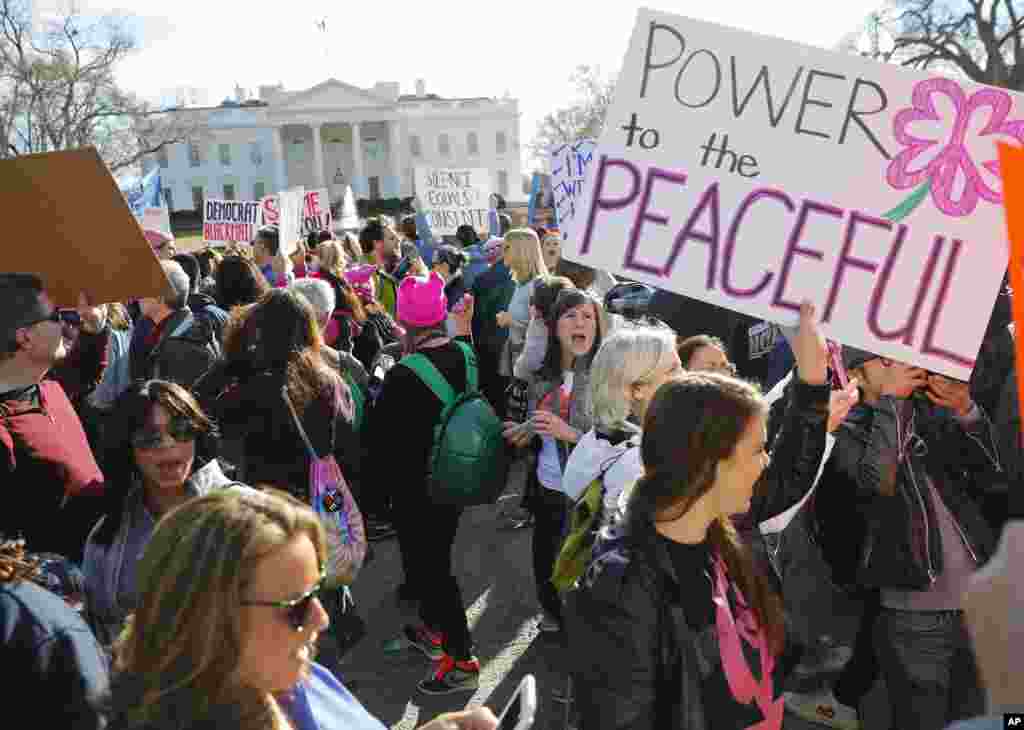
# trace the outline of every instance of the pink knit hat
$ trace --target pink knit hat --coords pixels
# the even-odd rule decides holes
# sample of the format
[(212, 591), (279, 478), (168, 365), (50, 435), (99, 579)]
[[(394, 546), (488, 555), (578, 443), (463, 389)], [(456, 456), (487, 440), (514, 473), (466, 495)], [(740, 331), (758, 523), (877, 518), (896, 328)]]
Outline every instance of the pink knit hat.
[(367, 303), (374, 300), (374, 283), (373, 278), (377, 271), (377, 267), (373, 265), (360, 265), (349, 269), (344, 272), (344, 277), (352, 286), (356, 293), (363, 302)]
[(158, 249), (167, 243), (172, 242), (174, 238), (154, 229), (146, 228), (143, 232), (145, 238), (154, 249)]
[(444, 321), (447, 315), (447, 305), (444, 291), (445, 281), (437, 272), (431, 272), (428, 277), (407, 276), (402, 280), (397, 292), (397, 317), (400, 323), (409, 327), (431, 327)]

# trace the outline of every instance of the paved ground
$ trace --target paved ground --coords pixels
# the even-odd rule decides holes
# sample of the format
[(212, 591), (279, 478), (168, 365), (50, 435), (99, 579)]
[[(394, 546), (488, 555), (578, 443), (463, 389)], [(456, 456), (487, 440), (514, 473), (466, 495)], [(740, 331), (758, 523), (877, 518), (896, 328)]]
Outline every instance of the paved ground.
[[(534, 593), (530, 555), (531, 530), (504, 530), (501, 512), (518, 502), (514, 497), (507, 497), (496, 506), (475, 508), (464, 514), (456, 544), (455, 570), (461, 586), (483, 669), (479, 691), (438, 698), (421, 696), (415, 685), (430, 670), (430, 663), (421, 654), (409, 652), (397, 657), (386, 655), (381, 646), (395, 635), (403, 620), (393, 593), (403, 576), (395, 540), (374, 544), (375, 559), (365, 567), (354, 590), (358, 611), (367, 621), (369, 633), (344, 660), (339, 669), (345, 683), (374, 715), (393, 728), (411, 729), (445, 711), (484, 704), (499, 712), (524, 674), (535, 674), (541, 699), (536, 730), (561, 730), (564, 726), (564, 706), (552, 700), (552, 688), (565, 682), (559, 663), (563, 652), (557, 640), (537, 633), (538, 610)], [(799, 523), (794, 523), (783, 537), (786, 542), (786, 597), (791, 613), (809, 635), (826, 633), (851, 643), (856, 624), (857, 607), (832, 594), (819, 559), (806, 548)], [(888, 730), (889, 724), (883, 689), (878, 685), (865, 702), (865, 730)], [(787, 715), (785, 730), (811, 730), (816, 727)]]

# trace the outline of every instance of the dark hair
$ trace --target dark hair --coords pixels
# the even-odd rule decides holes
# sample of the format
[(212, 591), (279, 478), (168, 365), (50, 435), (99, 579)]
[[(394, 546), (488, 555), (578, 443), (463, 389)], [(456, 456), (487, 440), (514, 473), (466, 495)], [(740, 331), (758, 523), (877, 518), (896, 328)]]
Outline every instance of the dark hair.
[(600, 303), (585, 291), (570, 288), (562, 290), (558, 295), (552, 308), (547, 323), (549, 331), (547, 349), (539, 374), (542, 379), (552, 381), (560, 381), (563, 373), (561, 344), (557, 335), (557, 323), (567, 312), (576, 307), (587, 304), (593, 305), (596, 317), (594, 341), (590, 351), (584, 356), (587, 368), (601, 346), (601, 324), (602, 308)]
[(500, 235), (503, 236), (512, 228), (512, 222), (511, 217), (507, 214), (502, 213), (498, 215), (499, 221), (500, 231)]
[(197, 292), (200, 275), (200, 265), (195, 255), (188, 253), (181, 253), (173, 256), (171, 259), (179, 264), (189, 278), (190, 292)]
[(364, 254), (369, 254), (373, 252), (375, 242), (384, 239), (384, 233), (383, 226), (378, 219), (371, 219), (361, 231), (359, 235), (359, 240)]
[(596, 278), (596, 272), (594, 269), (575, 262), (569, 261), (564, 258), (560, 258), (554, 273), (569, 278), (578, 289), (589, 289), (593, 284)]
[(280, 252), (280, 233), (277, 224), (269, 224), (258, 229), (253, 242), (262, 242), (271, 256), (277, 256)]
[(0, 273), (0, 360), (16, 353), (18, 348), (16, 337), (17, 330), (33, 320), (46, 314), (39, 302), (39, 296), (44, 290), (42, 280), (38, 276), (28, 273)]
[(720, 349), (723, 353), (727, 352), (725, 345), (719, 338), (707, 335), (694, 335), (680, 342), (677, 348), (680, 360), (684, 368), (689, 369), (689, 363), (696, 351), (704, 347), (714, 347)]
[(217, 270), (215, 278), (216, 290), (216, 298), (221, 308), (228, 311), (234, 307), (253, 303), (270, 290), (270, 285), (254, 261), (238, 256), (228, 256), (222, 261)]
[(415, 241), (419, 238), (415, 217), (413, 216), (407, 216), (401, 221), (400, 230), (407, 239), (411, 241)]
[(574, 288), (573, 284), (568, 278), (561, 276), (546, 276), (540, 278), (535, 285), (530, 304), (536, 308), (545, 321), (549, 320), (552, 309), (559, 294), (564, 290)]
[[(686, 373), (663, 384), (654, 395), (645, 415), (641, 448), (644, 473), (633, 489), (629, 499), (627, 531), (631, 545), (641, 550), (650, 550), (654, 543), (656, 522), (677, 520), (714, 486), (719, 462), (731, 456), (747, 427), (756, 416), (765, 415), (767, 406), (756, 386), (734, 378), (714, 373)], [(719, 555), (767, 634), (774, 653), (780, 653), (786, 640), (782, 603), (756, 566), (747, 547), (739, 537), (729, 517), (719, 516), (708, 529), (708, 542), (714, 554)]]
[(319, 231), (312, 231), (307, 235), (306, 244), (310, 251), (314, 250), (320, 244), (327, 241), (333, 240), (333, 236), (330, 231), (321, 230)]
[(194, 254), (199, 267), (201, 278), (211, 277), (214, 272), (216, 263), (222, 258), (217, 253), (211, 250), (204, 250)]
[(544, 226), (536, 225), (531, 227), (533, 231), (537, 234), (538, 240), (542, 241), (548, 234), (547, 230)]
[(197, 433), (195, 458), (193, 464), (193, 471), (217, 455), (217, 430), (213, 421), (207, 416), (189, 391), (175, 383), (161, 380), (139, 380), (130, 385), (115, 401), (104, 433), (105, 447), (102, 460), (105, 482), (103, 522), (93, 540), (102, 545), (110, 546), (120, 527), (125, 501), (138, 482), (139, 478), (131, 436), (144, 426), (153, 409), (159, 405), (172, 416), (185, 417)]
[(445, 263), (448, 265), (452, 275), (456, 274), (469, 262), (469, 256), (464, 251), (454, 246), (446, 244), (439, 247), (435, 250), (434, 263)]
[(479, 242), (479, 237), (474, 227), (468, 224), (462, 224), (457, 229), (456, 234), (456, 238), (463, 247), (471, 246)]
[(257, 303), (238, 311), (229, 322), (224, 335), (224, 358), (230, 363), (245, 362), (248, 372), (257, 373), (269, 372), (283, 375), (290, 399), (300, 414), (333, 383), (321, 355), (322, 340), (315, 312), (307, 299), (302, 295), (287, 289), (272, 289), (263, 295)]

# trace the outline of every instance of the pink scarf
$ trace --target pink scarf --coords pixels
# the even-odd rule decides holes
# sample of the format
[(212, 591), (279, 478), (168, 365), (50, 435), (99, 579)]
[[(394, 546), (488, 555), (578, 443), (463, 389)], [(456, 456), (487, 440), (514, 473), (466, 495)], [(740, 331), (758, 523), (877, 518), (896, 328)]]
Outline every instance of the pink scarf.
[[(776, 661), (768, 645), (767, 635), (759, 625), (753, 612), (748, 606), (738, 587), (733, 585), (737, 608), (735, 617), (728, 598), (728, 590), (730, 586), (725, 565), (721, 558), (716, 556), (715, 561), (713, 600), (716, 607), (716, 626), (723, 667), (731, 692), (736, 701), (745, 705), (754, 702), (761, 711), (765, 719), (751, 726), (746, 730), (781, 730), (784, 711), (784, 702), (781, 696), (776, 700), (772, 675)], [(743, 648), (744, 641), (757, 650), (762, 665), (760, 682), (756, 679), (748, 663)]]

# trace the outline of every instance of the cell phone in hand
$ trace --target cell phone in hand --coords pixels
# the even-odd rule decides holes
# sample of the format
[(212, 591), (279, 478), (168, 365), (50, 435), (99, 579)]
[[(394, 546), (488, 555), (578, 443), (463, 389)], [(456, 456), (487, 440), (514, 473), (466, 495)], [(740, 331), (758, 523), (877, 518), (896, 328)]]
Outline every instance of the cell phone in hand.
[(512, 697), (499, 717), (497, 730), (529, 730), (533, 725), (535, 720), (537, 705), (536, 681), (534, 675), (527, 674), (517, 688)]

